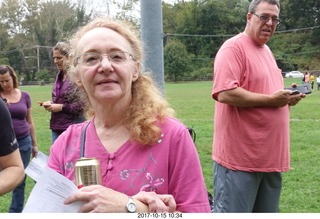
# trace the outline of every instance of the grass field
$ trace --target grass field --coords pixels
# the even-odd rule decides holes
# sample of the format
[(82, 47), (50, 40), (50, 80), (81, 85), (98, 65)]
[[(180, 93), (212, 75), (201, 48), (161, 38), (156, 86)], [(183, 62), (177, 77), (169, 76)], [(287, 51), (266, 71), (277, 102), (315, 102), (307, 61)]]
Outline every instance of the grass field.
[[(293, 213), (320, 213), (320, 173), (319, 169), (320, 163), (319, 159), (320, 151), (320, 113), (319, 109), (320, 105), (320, 91), (314, 89), (312, 94), (309, 95), (296, 106), (291, 108), (291, 117), (290, 121), (291, 133), (291, 165), (292, 169), (288, 172), (283, 174), (283, 189), (280, 202), (280, 212)], [(202, 166), (208, 191), (212, 192), (212, 167), (211, 150), (213, 131), (213, 124), (214, 102), (211, 97), (212, 82), (191, 82), (189, 83), (177, 83), (179, 84), (166, 83), (165, 88), (165, 95), (175, 110), (178, 118), (188, 126), (194, 128), (197, 134), (196, 143)], [(50, 99), (51, 91), (51, 86), (35, 86), (27, 87), (25, 86), (20, 89), (28, 91), (31, 96), (33, 105), (33, 115), (39, 148), (44, 153), (49, 154), (49, 150), (51, 141), (51, 133), (49, 127), (50, 114), (36, 104), (39, 100), (44, 101)], [(11, 193), (0, 197), (0, 212), (7, 212), (11, 197)], [(34, 182), (29, 177), (27, 178), (26, 199), (32, 189)], [(289, 86), (293, 82), (300, 83), (300, 79), (285, 79), (285, 87)]]

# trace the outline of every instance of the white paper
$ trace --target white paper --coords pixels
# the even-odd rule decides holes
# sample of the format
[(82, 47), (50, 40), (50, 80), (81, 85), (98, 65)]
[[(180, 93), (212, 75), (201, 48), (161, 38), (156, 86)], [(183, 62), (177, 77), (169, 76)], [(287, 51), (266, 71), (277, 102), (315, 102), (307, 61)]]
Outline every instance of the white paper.
[(30, 194), (26, 204), (23, 210), (23, 213), (74, 213), (79, 212), (80, 207), (85, 203), (82, 202), (77, 202), (67, 205), (64, 204), (64, 200), (71, 195), (79, 191), (75, 184), (71, 181), (62, 175), (51, 169), (46, 167), (43, 172), (38, 178), (37, 182), (34, 187)]
[(40, 151), (39, 150), (37, 157), (34, 157), (28, 165), (26, 169), (25, 168), (25, 173), (34, 180), (37, 181), (45, 169), (47, 165), (48, 157), (47, 155)]

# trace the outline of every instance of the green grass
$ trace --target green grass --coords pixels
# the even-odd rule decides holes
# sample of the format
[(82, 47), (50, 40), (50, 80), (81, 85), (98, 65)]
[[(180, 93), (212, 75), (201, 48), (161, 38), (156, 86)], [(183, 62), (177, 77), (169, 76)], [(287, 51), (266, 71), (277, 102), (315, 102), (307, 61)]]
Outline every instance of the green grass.
[[(309, 95), (296, 106), (291, 108), (291, 118), (290, 122), (291, 132), (291, 165), (292, 169), (288, 172), (283, 174), (283, 189), (280, 202), (280, 212), (291, 213), (302, 213), (306, 212), (315, 213), (320, 213), (320, 175), (319, 167), (320, 143), (319, 135), (320, 125), (320, 91), (314, 89), (312, 94)], [(199, 154), (208, 191), (212, 192), (212, 164), (211, 153), (213, 130), (214, 101), (211, 97), (212, 82), (191, 82), (175, 84), (171, 83), (166, 83), (165, 88), (165, 95), (176, 112), (176, 116), (189, 127), (193, 127), (197, 134), (196, 145)], [(51, 86), (32, 86), (30, 87), (21, 87), (21, 89), (29, 92), (31, 96), (33, 104), (33, 116), (36, 127), (36, 132), (40, 150), (48, 155), (51, 142), (51, 132), (49, 128), (49, 124), (50, 114), (36, 104), (38, 100), (49, 100), (51, 93)], [(0, 212), (7, 212), (11, 197), (10, 193), (0, 197)], [(26, 196), (27, 198), (35, 183), (28, 177), (27, 179)], [(285, 79), (285, 88), (294, 82), (300, 84), (300, 79)]]

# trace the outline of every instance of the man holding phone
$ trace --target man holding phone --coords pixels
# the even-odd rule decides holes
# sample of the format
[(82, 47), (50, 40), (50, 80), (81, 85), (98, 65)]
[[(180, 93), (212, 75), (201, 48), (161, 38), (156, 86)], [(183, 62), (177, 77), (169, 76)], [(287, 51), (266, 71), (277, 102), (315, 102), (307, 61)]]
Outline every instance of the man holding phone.
[(214, 163), (214, 186), (214, 212), (278, 212), (282, 183), (282, 173), (290, 170), (290, 135), (289, 131), (290, 107), (295, 105), (306, 95), (301, 93), (291, 95), (292, 91), (283, 88), (283, 76), (270, 49), (266, 44), (273, 35), (280, 20), (280, 0), (252, 0), (246, 17), (246, 26), (243, 32), (227, 40), (220, 48), (214, 60), (214, 74), (212, 96), (215, 101), (214, 128), (214, 133), (212, 149), (212, 156)]

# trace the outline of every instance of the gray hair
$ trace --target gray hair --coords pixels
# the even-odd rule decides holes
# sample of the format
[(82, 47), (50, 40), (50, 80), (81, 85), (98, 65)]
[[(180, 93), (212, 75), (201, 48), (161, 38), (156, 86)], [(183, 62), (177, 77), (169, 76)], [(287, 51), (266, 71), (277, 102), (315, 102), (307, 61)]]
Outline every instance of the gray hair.
[(251, 13), (255, 13), (256, 11), (257, 6), (261, 3), (264, 2), (274, 5), (276, 5), (279, 9), (280, 11), (280, 1), (278, 0), (252, 0), (249, 6), (249, 10), (247, 10)]

